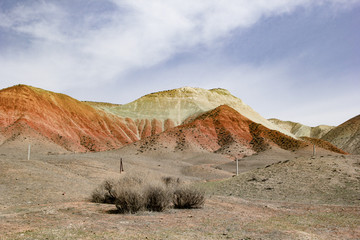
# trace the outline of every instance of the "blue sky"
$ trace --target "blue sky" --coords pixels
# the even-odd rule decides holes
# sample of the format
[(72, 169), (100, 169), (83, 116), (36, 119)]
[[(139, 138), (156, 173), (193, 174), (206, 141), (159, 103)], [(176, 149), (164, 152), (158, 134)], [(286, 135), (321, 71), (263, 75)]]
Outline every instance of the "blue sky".
[(67, 94), (80, 100), (89, 100), (119, 103), (127, 103), (147, 93), (187, 86), (206, 88), (226, 88), (266, 118), (274, 117), (303, 123), (312, 126), (322, 124), (337, 125), (360, 113), (360, 30), (360, 0), (255, 0), (251, 1), (239, 0), (194, 0), (190, 1), (178, 0), (58, 0), (0, 0), (0, 89), (21, 83)]

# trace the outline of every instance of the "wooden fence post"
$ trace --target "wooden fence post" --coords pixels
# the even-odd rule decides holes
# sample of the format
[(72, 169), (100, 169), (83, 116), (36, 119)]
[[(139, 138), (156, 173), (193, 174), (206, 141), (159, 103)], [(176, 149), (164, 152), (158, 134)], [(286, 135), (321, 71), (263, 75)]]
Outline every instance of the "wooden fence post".
[(120, 158), (120, 174), (124, 171), (123, 166), (122, 158)]
[(315, 156), (315, 144), (313, 144), (313, 156)]
[(31, 148), (31, 144), (29, 144), (28, 147), (28, 160), (30, 160)]
[(238, 176), (239, 172), (238, 159), (237, 157), (236, 159), (236, 176)]

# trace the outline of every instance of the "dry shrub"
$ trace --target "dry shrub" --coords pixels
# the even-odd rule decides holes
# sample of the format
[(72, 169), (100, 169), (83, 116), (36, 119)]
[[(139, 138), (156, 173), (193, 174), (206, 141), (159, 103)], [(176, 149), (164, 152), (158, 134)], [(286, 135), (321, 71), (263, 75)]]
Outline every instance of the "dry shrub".
[(121, 188), (132, 187), (140, 185), (143, 183), (143, 179), (136, 177), (125, 177), (117, 181), (113, 180), (107, 180), (103, 182), (100, 186), (93, 191), (91, 197), (91, 201), (97, 203), (101, 203), (114, 204), (118, 194), (118, 190)]
[(145, 181), (141, 178), (136, 176), (127, 176), (123, 178), (121, 178), (118, 182), (118, 186), (124, 187), (139, 186), (143, 184), (144, 182)]
[(204, 193), (196, 189), (182, 188), (180, 179), (172, 177), (154, 178), (155, 177), (148, 178), (145, 182), (144, 177), (125, 176), (117, 181), (111, 180), (106, 180), (97, 188), (93, 191), (91, 198), (91, 202), (116, 204), (115, 205), (119, 213), (135, 213), (144, 209), (151, 211), (156, 211), (160, 212), (169, 207), (172, 201), (175, 208), (199, 208), (203, 205), (205, 200)]
[(170, 188), (172, 187), (176, 187), (180, 185), (181, 183), (181, 182), (180, 178), (169, 177), (169, 176), (167, 177), (163, 177), (161, 178), (162, 182), (166, 185), (166, 187)]
[(139, 188), (123, 187), (125, 188), (118, 189), (116, 194), (116, 198), (115, 205), (119, 212), (120, 213), (135, 213), (143, 209), (144, 207), (145, 200), (143, 195)]
[(115, 203), (116, 198), (115, 187), (117, 184), (115, 181), (111, 180), (106, 180), (97, 188), (93, 191), (91, 197), (91, 201), (97, 203), (104, 203), (111, 204)]
[(144, 181), (142, 178), (134, 176), (126, 176), (118, 181), (117, 185), (116, 185), (114, 190), (115, 194), (115, 205), (120, 213), (136, 213), (144, 208), (144, 199), (142, 187)]
[(146, 191), (145, 194), (145, 202), (146, 200), (145, 206), (147, 210), (152, 211), (162, 212), (163, 211), (170, 205), (171, 199), (171, 194), (168, 190), (163, 188), (164, 187), (156, 186), (149, 186)]
[(174, 208), (184, 209), (199, 208), (203, 206), (205, 202), (205, 197), (203, 192), (199, 190), (195, 189), (185, 188), (182, 188), (175, 190), (173, 196), (173, 200)]

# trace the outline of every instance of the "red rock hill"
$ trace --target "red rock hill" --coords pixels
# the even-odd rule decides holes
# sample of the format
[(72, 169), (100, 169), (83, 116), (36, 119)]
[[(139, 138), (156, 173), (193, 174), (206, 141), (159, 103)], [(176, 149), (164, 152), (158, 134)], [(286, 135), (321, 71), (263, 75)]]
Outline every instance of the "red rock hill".
[(235, 156), (249, 155), (259, 151), (263, 151), (272, 146), (282, 148), (288, 150), (295, 150), (307, 146), (307, 143), (290, 137), (275, 130), (271, 130), (261, 125), (250, 120), (239, 113), (232, 108), (226, 105), (222, 105), (214, 109), (199, 116), (189, 123), (171, 129), (157, 135), (146, 138), (135, 144), (141, 152), (152, 150), (183, 151), (206, 151), (223, 153)]
[(306, 141), (300, 141), (277, 131), (269, 129), (245, 117), (229, 106), (223, 105), (197, 116), (190, 117), (187, 123), (174, 128), (174, 123), (169, 120), (162, 121), (155, 119), (137, 119), (123, 118), (108, 112), (103, 111), (104, 103), (93, 103), (81, 102), (68, 96), (24, 85), (17, 85), (0, 91), (0, 144), (20, 142), (27, 138), (26, 140), (46, 142), (60, 146), (64, 149), (71, 151), (83, 152), (88, 151), (101, 151), (119, 148), (127, 144), (144, 139), (135, 145), (142, 151), (162, 149), (168, 151), (197, 151), (216, 152), (236, 156), (242, 156), (265, 150), (271, 147), (278, 147), (288, 150), (295, 150), (307, 146)]
[[(2, 136), (2, 142), (14, 140), (18, 135), (27, 134), (34, 132), (38, 133), (44, 137), (70, 151), (101, 151), (120, 147), (127, 143), (138, 141), (136, 124), (131, 120), (120, 118), (95, 109), (88, 104), (77, 100), (65, 95), (52, 92), (24, 85), (17, 85), (0, 91), (0, 133)], [(26, 127), (34, 131), (20, 131)], [(38, 136), (28, 136), (35, 138)]]

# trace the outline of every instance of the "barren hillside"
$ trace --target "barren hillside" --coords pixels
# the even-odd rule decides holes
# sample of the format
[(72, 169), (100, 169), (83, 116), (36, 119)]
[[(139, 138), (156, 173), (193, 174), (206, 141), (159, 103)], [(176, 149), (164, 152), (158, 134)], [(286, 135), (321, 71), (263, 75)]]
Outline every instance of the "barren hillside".
[[(298, 140), (290, 137), (277, 131), (269, 129), (245, 117), (227, 105), (223, 105), (199, 116), (190, 122), (168, 130), (159, 134), (143, 139), (128, 147), (136, 148), (139, 153), (150, 152), (177, 152), (181, 151), (190, 152), (214, 152), (227, 155), (233, 157), (240, 157), (251, 155), (255, 153), (267, 150), (274, 147), (293, 151), (303, 148), (311, 144), (315, 144), (319, 147), (325, 147), (322, 141), (314, 142)], [(327, 149), (331, 151), (345, 153), (330, 144)]]
[(204, 184), (208, 191), (215, 194), (237, 196), (248, 199), (265, 199), (273, 201), (286, 201), (303, 203), (332, 204), (343, 204), (360, 205), (360, 168), (358, 156), (348, 156), (340, 155), (336, 156), (328, 155), (319, 155), (315, 157), (308, 157), (302, 156), (289, 158), (256, 170), (245, 172), (233, 178), (221, 181)]
[(94, 106), (102, 109), (121, 117), (127, 117), (139, 121), (146, 121), (150, 123), (155, 119), (160, 122), (163, 130), (168, 129), (167, 125), (177, 126), (184, 123), (189, 118), (193, 119), (197, 116), (203, 113), (216, 108), (221, 105), (227, 105), (231, 107), (247, 118), (268, 128), (276, 130), (288, 135), (293, 136), (291, 133), (270, 122), (261, 116), (249, 106), (245, 104), (242, 100), (234, 96), (228, 91), (224, 89), (213, 89), (209, 90), (198, 88), (185, 87), (176, 89), (148, 94), (128, 104), (113, 106)]
[(290, 132), (296, 136), (297, 137), (305, 137), (316, 138), (320, 138), (334, 128), (333, 126), (321, 125), (314, 127), (307, 126), (300, 123), (293, 122), (289, 121), (283, 121), (278, 119), (272, 118), (273, 119), (268, 119), (269, 121)]
[(323, 139), (330, 142), (336, 146), (352, 154), (360, 154), (360, 115), (357, 116), (345, 122), (337, 127), (333, 129), (321, 138)]
[(118, 148), (127, 143), (138, 140), (137, 128), (132, 120), (128, 119), (123, 119), (96, 109), (85, 103), (81, 102), (66, 95), (56, 93), (24, 85), (18, 85), (0, 91), (0, 132), (3, 137), (1, 144), (7, 144), (12, 141), (26, 138), (32, 138), (34, 142), (39, 138), (47, 140), (58, 145), (67, 150), (74, 151), (99, 151)]

